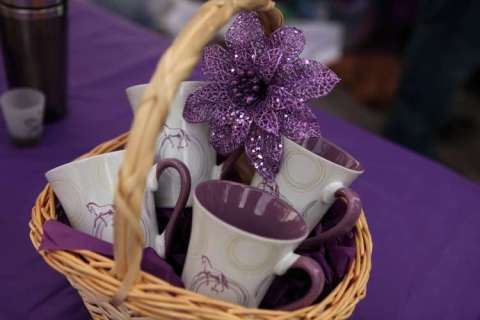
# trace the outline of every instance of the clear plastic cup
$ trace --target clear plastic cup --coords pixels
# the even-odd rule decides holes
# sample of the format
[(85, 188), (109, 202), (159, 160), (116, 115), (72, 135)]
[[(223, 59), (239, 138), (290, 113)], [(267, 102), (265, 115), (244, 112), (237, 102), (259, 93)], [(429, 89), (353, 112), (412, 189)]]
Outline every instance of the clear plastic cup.
[(11, 138), (13, 143), (18, 146), (30, 146), (39, 142), (43, 131), (43, 120), (45, 109), (45, 95), (39, 90), (31, 88), (17, 88), (6, 91), (0, 98), (0, 103), (6, 123), (7, 129)]

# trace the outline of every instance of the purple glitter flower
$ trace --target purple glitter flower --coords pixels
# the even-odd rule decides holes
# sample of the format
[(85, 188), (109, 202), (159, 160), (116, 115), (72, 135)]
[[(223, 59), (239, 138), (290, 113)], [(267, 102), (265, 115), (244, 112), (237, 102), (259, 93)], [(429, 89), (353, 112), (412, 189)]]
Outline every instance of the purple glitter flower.
[(205, 48), (203, 55), (203, 72), (210, 83), (190, 95), (187, 100), (184, 111), (184, 118), (191, 123), (209, 122), (210, 131), (210, 142), (217, 152), (224, 155), (232, 152), (243, 146), (249, 159), (259, 174), (267, 180), (272, 181), (278, 172), (282, 155), (282, 135), (294, 140), (320, 135), (319, 126), (315, 116), (305, 102), (311, 99), (327, 95), (340, 80), (328, 67), (316, 61), (298, 58), (306, 43), (303, 32), (293, 27), (281, 27), (268, 37), (264, 34), (261, 24), (255, 13), (244, 11), (237, 16), (226, 35), (226, 48), (216, 45)]

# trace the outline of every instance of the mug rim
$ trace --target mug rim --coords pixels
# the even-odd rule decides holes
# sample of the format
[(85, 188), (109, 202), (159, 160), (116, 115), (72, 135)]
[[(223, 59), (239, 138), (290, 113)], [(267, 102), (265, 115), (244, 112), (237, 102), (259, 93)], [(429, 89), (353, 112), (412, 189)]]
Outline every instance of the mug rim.
[(348, 152), (334, 143), (330, 140), (322, 136), (318, 137), (310, 137), (305, 139), (310, 139), (315, 138), (323, 140), (327, 142), (328, 144), (357, 162), (359, 163), (360, 169), (353, 169), (337, 163), (331, 160), (321, 156), (312, 151), (305, 147), (286, 137), (283, 137), (289, 142), (293, 144), (297, 149), (302, 150), (315, 157), (323, 160), (335, 166), (356, 174), (361, 174), (365, 172), (365, 170), (361, 162)]
[(48, 176), (56, 172), (64, 170), (68, 168), (76, 166), (76, 165), (95, 160), (97, 160), (104, 157), (108, 155), (108, 156), (117, 155), (126, 151), (123, 149), (106, 153), (95, 155), (95, 156), (78, 159), (76, 159), (67, 163), (63, 164), (49, 170), (44, 174), (48, 181)]
[[(307, 223), (300, 213), (282, 199), (278, 198), (273, 195), (258, 188), (232, 181), (226, 180), (208, 180), (198, 184), (193, 192), (193, 207), (196, 203), (202, 210), (207, 215), (228, 229), (230, 229), (257, 240), (279, 244), (293, 244), (305, 240), (308, 236), (309, 232)], [(267, 194), (287, 208), (296, 214), (297, 216), (305, 226), (305, 231), (302, 236), (289, 239), (279, 239), (271, 237), (263, 236), (242, 229), (223, 220), (214, 214), (208, 209), (204, 205), (197, 196), (197, 190), (207, 184), (227, 184), (234, 185), (260, 193)]]
[[(124, 90), (125, 93), (130, 106), (131, 111), (135, 114), (139, 106), (134, 104), (135, 102), (140, 103), (143, 94), (146, 88), (150, 84), (146, 83), (141, 83), (126, 87)], [(187, 89), (192, 86), (198, 86), (198, 89), (203, 87), (211, 82), (210, 81), (194, 80), (188, 80), (180, 82), (180, 83), (171, 102), (172, 105), (179, 96), (180, 96), (180, 92)], [(137, 99), (134, 99), (133, 99), (135, 91), (140, 91), (140, 94)], [(183, 104), (179, 110), (179, 112), (183, 112), (184, 106)], [(133, 100), (138, 100), (134, 101)]]

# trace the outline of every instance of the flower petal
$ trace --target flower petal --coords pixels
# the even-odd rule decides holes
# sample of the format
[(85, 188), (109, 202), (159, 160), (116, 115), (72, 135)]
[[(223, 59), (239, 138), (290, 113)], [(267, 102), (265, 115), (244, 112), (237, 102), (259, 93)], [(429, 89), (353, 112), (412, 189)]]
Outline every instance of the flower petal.
[(272, 47), (281, 49), (283, 55), (283, 59), (288, 62), (292, 62), (296, 60), (302, 52), (305, 46), (305, 42), (306, 42), (304, 34), (302, 31), (294, 27), (283, 27), (278, 29), (272, 34), (271, 39), (271, 45)]
[(321, 136), (320, 128), (319, 124), (315, 115), (308, 106), (305, 106), (303, 110), (298, 110), (295, 112), (291, 112), (287, 111), (279, 113), (278, 118), (279, 116), (280, 130), (281, 134), (294, 141), (298, 141), (308, 137), (316, 137)]
[(303, 101), (292, 94), (284, 87), (279, 86), (275, 85), (270, 85), (268, 89), (267, 96), (264, 103), (265, 107), (269, 109), (279, 111), (277, 110), (282, 110), (286, 109), (293, 110), (303, 107), (304, 103)]
[(218, 104), (223, 105), (227, 104), (230, 102), (227, 89), (216, 83), (210, 83), (206, 85), (190, 94), (187, 99), (184, 107), (183, 116), (188, 122), (195, 123), (205, 122), (211, 118), (213, 106)]
[(282, 57), (282, 51), (278, 48), (274, 48), (276, 49), (271, 49), (264, 52), (259, 56), (256, 62), (258, 72), (265, 82), (269, 83), (275, 74), (278, 67), (281, 61)]
[(276, 113), (273, 110), (265, 108), (261, 108), (263, 109), (257, 113), (254, 120), (257, 125), (262, 129), (267, 132), (276, 135), (278, 135), (279, 131), (279, 125)]
[(225, 49), (219, 45), (214, 45), (206, 47), (203, 51), (203, 57), (202, 72), (208, 80), (212, 81), (223, 82), (227, 82), (232, 79), (235, 75), (235, 71), (234, 66), (230, 57), (230, 53)]
[(247, 111), (229, 106), (216, 106), (212, 112), (212, 117), (209, 122), (210, 132), (210, 142), (217, 152), (223, 155), (229, 154), (236, 150), (243, 145), (249, 132), (252, 121), (250, 114)]
[(256, 170), (265, 180), (269, 182), (273, 181), (280, 168), (280, 163), (282, 156), (283, 147), (282, 143), (281, 136), (272, 134), (265, 131), (255, 125), (253, 125), (245, 143), (245, 150), (248, 158)]
[(274, 81), (276, 85), (284, 86), (290, 92), (297, 97), (305, 101), (310, 99), (323, 97), (329, 93), (340, 80), (338, 76), (326, 66), (319, 62), (307, 59), (300, 59), (295, 62), (290, 64), (285, 64), (278, 68)]
[(198, 94), (199, 98), (218, 104), (231, 104), (231, 101), (229, 93), (229, 89), (228, 85), (225, 85), (221, 83), (212, 82), (208, 83), (199, 89), (194, 92)]
[(267, 39), (264, 34), (262, 24), (254, 11), (241, 11), (234, 20), (225, 37), (226, 44), (228, 49), (245, 48), (249, 48), (249, 52), (253, 54), (258, 51), (261, 51), (265, 49), (267, 45)]
[(243, 71), (251, 69), (255, 67), (255, 63), (254, 62), (257, 58), (256, 53), (252, 54), (250, 48), (238, 47), (239, 48), (232, 49), (233, 53), (233, 57), (232, 60), (234, 64), (237, 69), (237, 75), (240, 68)]

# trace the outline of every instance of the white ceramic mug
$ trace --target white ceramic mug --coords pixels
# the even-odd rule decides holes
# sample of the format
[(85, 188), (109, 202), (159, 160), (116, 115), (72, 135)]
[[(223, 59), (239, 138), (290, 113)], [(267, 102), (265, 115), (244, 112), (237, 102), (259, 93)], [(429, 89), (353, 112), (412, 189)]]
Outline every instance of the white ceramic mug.
[[(46, 177), (63, 207), (72, 227), (108, 242), (113, 242), (113, 216), (115, 212), (113, 200), (117, 182), (117, 176), (124, 154), (123, 150), (74, 161), (55, 168), (46, 173)], [(144, 234), (145, 247), (152, 247), (163, 259), (169, 255), (170, 243), (181, 213), (189, 196), (190, 182), (188, 170), (180, 161), (173, 159), (167, 159), (159, 162), (152, 168), (147, 179), (146, 190), (142, 207), (141, 224)], [(175, 209), (163, 233), (159, 234), (157, 219), (154, 203), (153, 192), (158, 189), (158, 178), (167, 167), (177, 170), (182, 182), (180, 194), (171, 200), (176, 203)]]
[[(221, 178), (222, 173), (228, 172), (235, 161), (238, 155), (233, 155), (220, 165), (216, 165), (216, 153), (209, 143), (209, 130), (207, 124), (203, 123), (199, 124), (188, 123), (183, 117), (183, 112), (185, 103), (189, 95), (197, 89), (206, 84), (206, 82), (196, 81), (184, 81), (180, 85), (171, 107), (164, 126), (156, 141), (155, 161), (167, 158), (173, 158), (181, 160), (188, 168), (191, 173), (192, 191), (198, 183), (208, 180)], [(171, 207), (175, 204), (174, 197), (179, 191), (180, 182), (177, 175), (169, 169), (160, 179), (160, 184), (172, 186), (169, 188), (161, 188), (155, 194), (155, 198), (157, 207)], [(130, 104), (134, 113), (140, 102), (144, 91), (147, 85), (143, 84), (130, 87), (125, 90)], [(192, 199), (190, 196), (187, 206), (192, 206)]]
[[(316, 226), (336, 199), (341, 198), (347, 202), (347, 208), (356, 211), (350, 213), (358, 217), (361, 210), (358, 196), (348, 188), (354, 180), (364, 172), (362, 166), (354, 157), (325, 138), (309, 138), (298, 144), (286, 138), (283, 138), (283, 158), (279, 172), (276, 177), (274, 183), (266, 183), (257, 172), (250, 185), (275, 194), (290, 204), (294, 208), (302, 214), (308, 226), (310, 231)], [(351, 214), (348, 218), (349, 224), (354, 224), (357, 219), (351, 219)], [(344, 224), (339, 222), (339, 229), (345, 230)]]
[(290, 310), (309, 305), (322, 293), (325, 278), (322, 268), (311, 258), (294, 254), (294, 249), (308, 236), (308, 229), (301, 215), (287, 204), (273, 195), (252, 187), (229, 181), (213, 180), (200, 183), (194, 191), (194, 198), (192, 228), (187, 255), (182, 275), (182, 281), (189, 290), (215, 298), (249, 307), (258, 307), (276, 275), (281, 275), (291, 268), (301, 269), (309, 275), (311, 286), (307, 293), (296, 301), (281, 308)]

